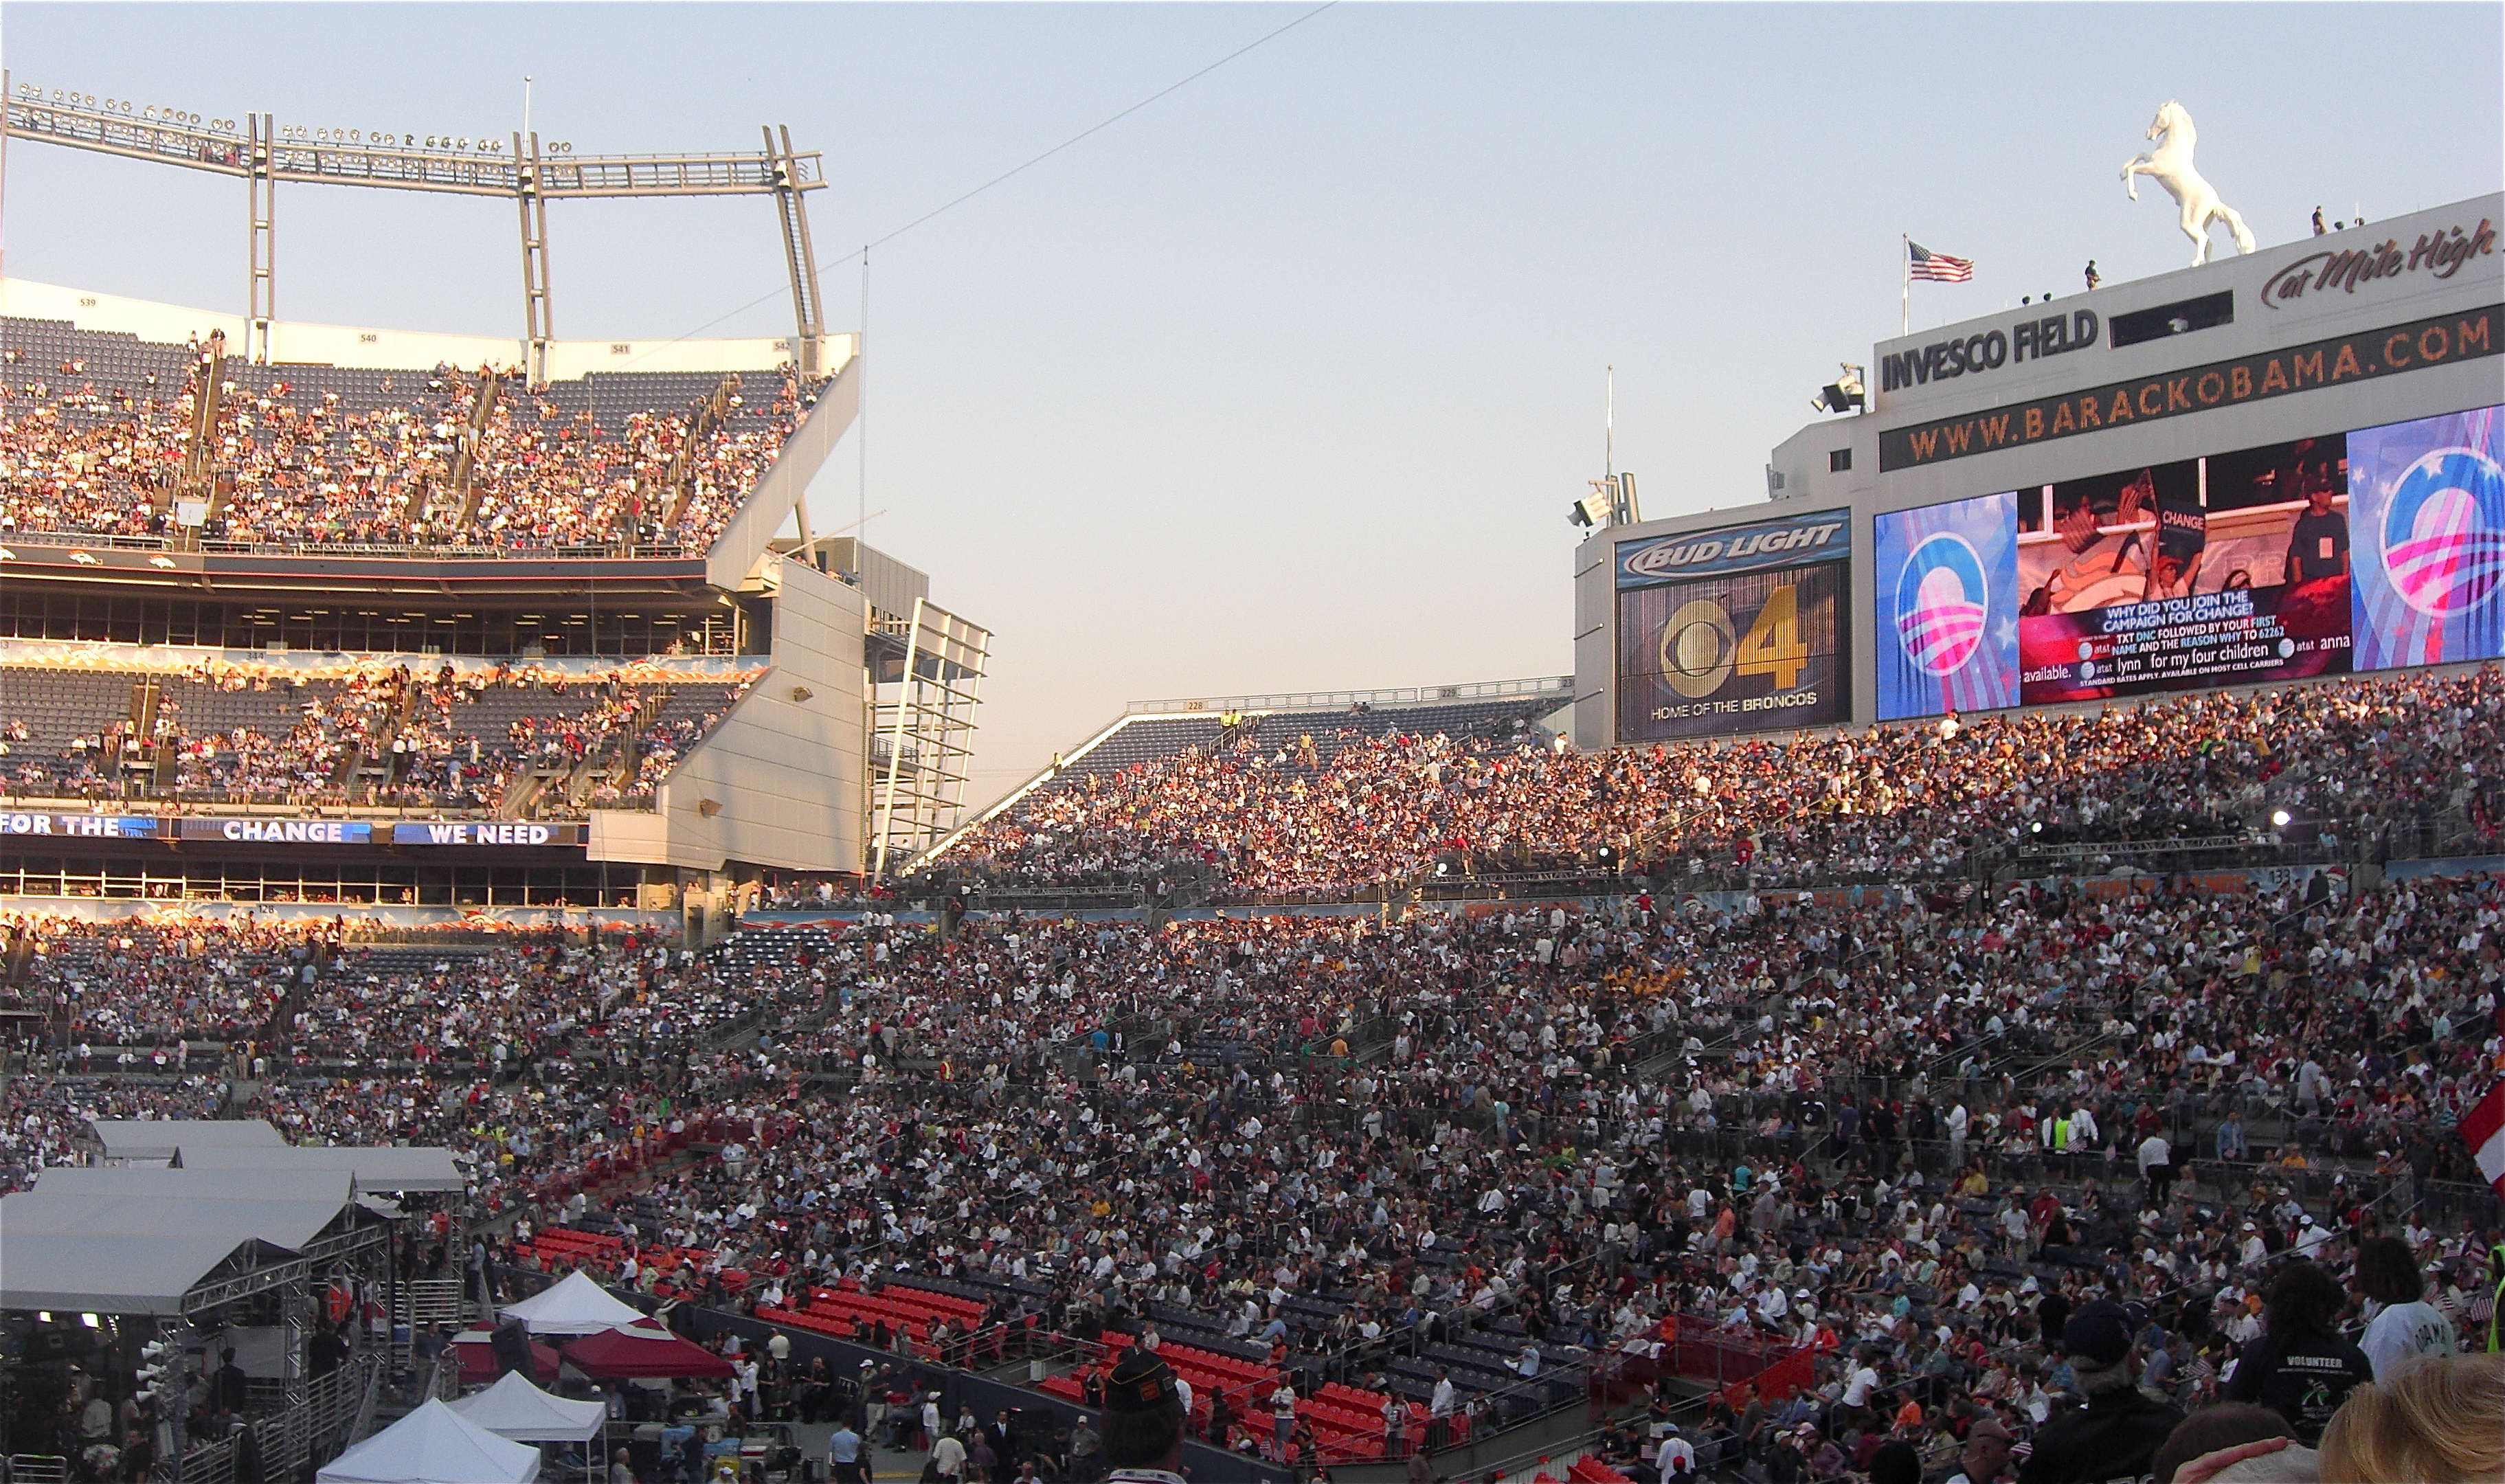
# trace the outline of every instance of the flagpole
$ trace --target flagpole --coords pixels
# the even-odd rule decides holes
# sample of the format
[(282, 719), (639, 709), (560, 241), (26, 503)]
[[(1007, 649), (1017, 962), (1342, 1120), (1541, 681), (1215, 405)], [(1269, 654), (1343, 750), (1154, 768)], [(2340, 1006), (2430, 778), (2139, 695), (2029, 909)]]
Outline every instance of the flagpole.
[(1900, 336), (1910, 335), (1910, 233), (1902, 233), (1900, 237), (1900, 284), (1901, 303)]

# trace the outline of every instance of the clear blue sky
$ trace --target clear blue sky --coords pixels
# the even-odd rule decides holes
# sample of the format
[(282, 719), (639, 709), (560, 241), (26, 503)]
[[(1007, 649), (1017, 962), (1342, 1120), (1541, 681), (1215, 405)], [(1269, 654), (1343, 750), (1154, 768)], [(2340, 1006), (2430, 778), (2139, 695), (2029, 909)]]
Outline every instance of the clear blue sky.
[[(1569, 503), (1600, 470), (1603, 366), (1618, 367), (1618, 454), (1656, 515), (1754, 501), (1767, 449), (1807, 420), (1812, 390), (1896, 327), (1898, 233), (1979, 262), (1972, 285), (1917, 287), (1917, 321), (1937, 323), (2077, 286), (2090, 256), (2111, 282), (2180, 266), (2186, 248), (2161, 192), (2129, 201), (2116, 176), (2160, 102), (2180, 97), (2202, 127), (2199, 164), (2268, 245), (2300, 234), (2312, 208), (2381, 217), (2497, 189), (2505, 173), (2505, 6), (1453, 6), (1344, 4), (880, 251), (870, 268), (870, 542), (932, 573), (935, 598), (999, 632), (976, 793), (986, 798), (1140, 696), (1455, 682), (1570, 670)], [(862, 285), (844, 254), (1292, 18), (1309, 6), (70, 6), (8, 4), (0, 43), (18, 81), (309, 125), (476, 134), (510, 132), (532, 73), (535, 126), (586, 152), (752, 148), (769, 121), (826, 155), (832, 186), (811, 200), (832, 327), (853, 328)], [(12, 275), (240, 312), (247, 269), (241, 184), (21, 143), (8, 159), (6, 265)], [(521, 318), (513, 210), (500, 203), (288, 187), (279, 203), (282, 317), (517, 336)], [(762, 202), (560, 203), (550, 210), (556, 330), (569, 338), (683, 335), (781, 282), (780, 242)], [(848, 441), (812, 492), (829, 524), (853, 518), (857, 462)], [(779, 297), (706, 333), (781, 334), (790, 311)]]

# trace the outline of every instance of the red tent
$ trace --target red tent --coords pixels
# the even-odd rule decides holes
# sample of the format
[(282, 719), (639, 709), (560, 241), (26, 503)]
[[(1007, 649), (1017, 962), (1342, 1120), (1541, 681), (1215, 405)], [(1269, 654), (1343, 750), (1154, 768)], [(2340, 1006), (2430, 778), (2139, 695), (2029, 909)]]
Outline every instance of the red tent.
[[(495, 1381), (498, 1376), (497, 1360), (487, 1331), (469, 1331), (451, 1339), (452, 1353), (459, 1362), (461, 1383), (465, 1385), (480, 1385)], [(552, 1382), (557, 1378), (560, 1357), (554, 1348), (533, 1341), (531, 1345), (536, 1381)]]
[(729, 1378), (735, 1373), (731, 1362), (688, 1341), (663, 1331), (614, 1326), (566, 1345), (562, 1353), (565, 1363), (593, 1379)]

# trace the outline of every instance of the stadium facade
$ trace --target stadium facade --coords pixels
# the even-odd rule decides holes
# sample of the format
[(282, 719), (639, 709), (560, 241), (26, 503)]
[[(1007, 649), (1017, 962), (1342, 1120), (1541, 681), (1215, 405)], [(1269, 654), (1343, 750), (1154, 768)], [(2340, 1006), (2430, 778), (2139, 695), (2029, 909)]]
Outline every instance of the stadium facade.
[[(936, 840), (962, 809), (988, 634), (931, 601), (929, 577), (851, 537), (811, 533), (804, 490), (856, 415), (861, 360), (855, 336), (824, 336), (804, 375), (792, 339), (544, 343), (277, 322), (262, 328), (271, 359), (223, 358), (247, 333), (240, 317), (15, 280), (0, 283), (0, 894), (23, 897), (313, 902), (493, 914), (552, 908), (707, 912), (718, 924), (761, 872), (869, 873)], [(255, 760), (294, 748), (319, 766), (275, 780)], [(557, 457), (580, 462), (583, 478), (525, 496)]]
[(1772, 451), (1763, 503), (1598, 530), (1575, 551), (1575, 743), (1588, 749), (1849, 723), (1859, 724), (2432, 664), (2505, 655), (2505, 196), (2490, 194), (2171, 273), (1987, 315), (1878, 344), (1868, 371), (1869, 410), (1808, 425)]

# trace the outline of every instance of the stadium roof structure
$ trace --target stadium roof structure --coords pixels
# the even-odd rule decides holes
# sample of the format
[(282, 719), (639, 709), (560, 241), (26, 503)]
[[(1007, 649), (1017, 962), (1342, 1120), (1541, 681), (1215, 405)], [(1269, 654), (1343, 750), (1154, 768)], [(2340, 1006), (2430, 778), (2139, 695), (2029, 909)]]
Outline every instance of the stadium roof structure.
[(101, 1157), (109, 1161), (170, 1160), (179, 1148), (286, 1148), (286, 1141), (267, 1120), (168, 1119), (111, 1120), (94, 1118), (88, 1125), (85, 1137), (99, 1147)]
[(827, 186), (820, 154), (794, 150), (788, 127), (764, 126), (760, 152), (678, 152), (654, 155), (576, 156), (569, 142), (544, 146), (537, 131), (516, 130), (505, 138), (428, 135), (324, 126), (279, 125), (268, 112), (223, 120), (125, 99), (18, 83), (0, 72), (0, 150), (14, 137), (247, 180), (249, 215), (249, 312), (244, 348), (249, 358), (269, 361), (274, 324), (274, 194), (280, 182), (500, 197), (516, 201), (523, 253), (527, 369), (534, 383), (546, 379), (547, 351), (553, 337), (547, 206), (549, 199), (738, 195), (769, 196), (776, 206), (795, 317), (793, 362), (804, 374), (818, 374), (825, 332), (818, 275), (805, 211), (805, 193)]
[(310, 1266), (304, 1256), (256, 1237), (237, 1241), (225, 1236), (11, 1230), (4, 1263), (0, 1263), (0, 1309), (165, 1316), (190, 1314), (258, 1292), (302, 1281)]
[(184, 1147), (178, 1153), (174, 1168), (206, 1171), (348, 1172), (360, 1190), (374, 1192), (458, 1192), (468, 1185), (447, 1148), (425, 1147), (290, 1147), (271, 1148)]

